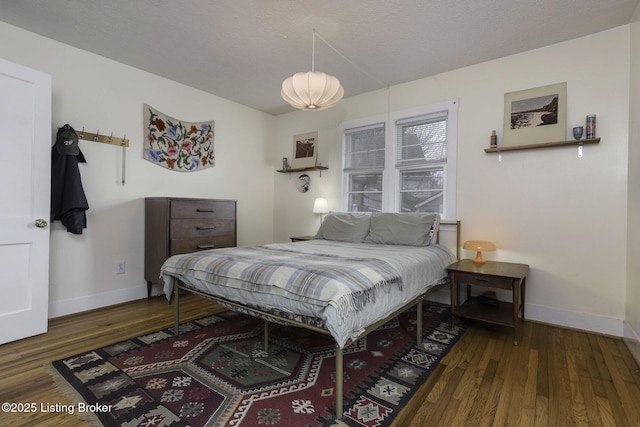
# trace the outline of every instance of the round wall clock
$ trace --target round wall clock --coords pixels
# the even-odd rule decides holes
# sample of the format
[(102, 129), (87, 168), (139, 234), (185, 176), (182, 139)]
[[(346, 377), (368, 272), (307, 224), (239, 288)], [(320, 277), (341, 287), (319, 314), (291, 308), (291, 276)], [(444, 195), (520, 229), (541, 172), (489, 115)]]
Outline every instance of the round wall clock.
[(302, 193), (304, 193), (308, 191), (310, 187), (311, 183), (311, 179), (310, 179), (309, 175), (305, 174), (298, 176), (298, 180), (296, 185), (298, 190)]

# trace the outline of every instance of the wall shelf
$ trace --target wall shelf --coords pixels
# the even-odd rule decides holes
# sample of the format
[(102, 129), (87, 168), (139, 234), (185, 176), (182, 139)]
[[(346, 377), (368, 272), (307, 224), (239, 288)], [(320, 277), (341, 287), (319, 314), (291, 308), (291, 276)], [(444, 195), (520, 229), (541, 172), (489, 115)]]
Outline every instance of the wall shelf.
[(277, 172), (284, 173), (290, 173), (303, 172), (316, 170), (320, 170), (320, 171), (329, 169), (325, 166), (312, 166), (314, 167), (299, 168), (281, 169), (277, 170)]
[(549, 148), (556, 147), (573, 145), (594, 144), (600, 142), (600, 138), (595, 138), (591, 139), (571, 140), (525, 145), (506, 147), (489, 148), (484, 150), (487, 153), (499, 153), (509, 151), (526, 150), (544, 148)]

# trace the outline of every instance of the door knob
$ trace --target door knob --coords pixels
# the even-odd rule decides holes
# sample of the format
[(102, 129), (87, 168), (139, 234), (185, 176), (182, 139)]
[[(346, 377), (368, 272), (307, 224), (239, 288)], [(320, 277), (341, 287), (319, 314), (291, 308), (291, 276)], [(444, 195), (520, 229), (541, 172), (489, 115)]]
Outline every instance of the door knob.
[(48, 222), (44, 219), (39, 218), (41, 219), (35, 219), (35, 226), (39, 228), (45, 228), (48, 226)]

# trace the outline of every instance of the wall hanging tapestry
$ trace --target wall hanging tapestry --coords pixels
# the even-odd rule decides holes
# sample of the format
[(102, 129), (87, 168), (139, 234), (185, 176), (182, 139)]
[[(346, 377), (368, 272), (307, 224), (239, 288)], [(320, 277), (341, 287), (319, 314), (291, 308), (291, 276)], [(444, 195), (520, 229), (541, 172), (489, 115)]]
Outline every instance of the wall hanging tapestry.
[[(263, 348), (263, 320), (233, 312), (224, 312), (212, 316), (180, 324), (180, 336), (174, 337), (172, 328), (129, 339), (98, 349), (53, 362), (48, 368), (60, 388), (78, 405), (97, 405), (107, 410), (81, 413), (106, 426), (229, 426), (242, 427), (265, 426), (335, 426), (335, 345), (332, 338), (305, 329), (271, 324), (268, 353)], [(418, 346), (415, 341), (416, 310), (405, 312), (345, 349), (344, 358), (344, 426), (389, 426), (434, 369), (463, 334), (463, 325), (451, 326), (449, 308), (425, 305), (423, 312), (423, 340)]]
[(165, 168), (178, 171), (194, 171), (215, 166), (214, 143), (214, 121), (195, 123), (185, 122), (168, 116), (145, 104), (143, 108), (144, 114), (144, 158)]

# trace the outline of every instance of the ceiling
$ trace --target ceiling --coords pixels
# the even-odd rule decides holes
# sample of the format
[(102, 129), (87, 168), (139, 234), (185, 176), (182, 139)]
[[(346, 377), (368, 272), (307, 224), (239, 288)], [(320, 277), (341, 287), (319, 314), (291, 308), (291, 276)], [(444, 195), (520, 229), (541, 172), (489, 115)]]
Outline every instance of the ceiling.
[(294, 73), (311, 69), (313, 29), (317, 31), (315, 50), (315, 69), (339, 77), (347, 97), (579, 37), (627, 24), (640, 0), (297, 0), (108, 0), (0, 0), (0, 20), (70, 45), (274, 115), (294, 110), (279, 97), (282, 81)]

